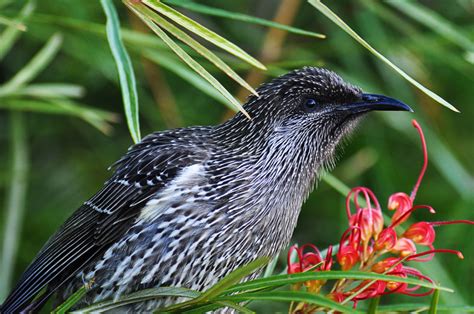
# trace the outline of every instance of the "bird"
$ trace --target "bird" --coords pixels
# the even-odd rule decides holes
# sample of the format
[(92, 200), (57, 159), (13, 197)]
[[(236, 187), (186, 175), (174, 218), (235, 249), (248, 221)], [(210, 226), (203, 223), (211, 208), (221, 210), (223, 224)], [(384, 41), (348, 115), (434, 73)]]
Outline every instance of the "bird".
[[(240, 112), (221, 125), (188, 127), (152, 133), (128, 149), (127, 153), (112, 165), (113, 173), (98, 192), (78, 208), (46, 243), (25, 271), (1, 307), (1, 313), (33, 312), (39, 310), (54, 294), (60, 303), (85, 284), (91, 283), (85, 296), (75, 305), (79, 308), (102, 300), (116, 300), (122, 296), (147, 288), (173, 286), (203, 291), (234, 270), (261, 257), (273, 258), (289, 244), (302, 206), (322, 173), (334, 168), (338, 144), (351, 133), (367, 113), (373, 111), (413, 111), (408, 105), (387, 96), (365, 93), (358, 87), (346, 82), (335, 72), (319, 67), (304, 67), (287, 73), (261, 85), (257, 90), (258, 95), (250, 95), (243, 107), (250, 117)], [(163, 298), (121, 307), (124, 312), (150, 311), (177, 301), (171, 298)]]

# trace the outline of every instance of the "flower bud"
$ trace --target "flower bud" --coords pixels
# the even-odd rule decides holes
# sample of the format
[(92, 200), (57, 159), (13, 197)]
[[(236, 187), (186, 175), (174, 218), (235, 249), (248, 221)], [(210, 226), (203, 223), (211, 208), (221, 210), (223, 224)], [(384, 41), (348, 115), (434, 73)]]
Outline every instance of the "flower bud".
[(339, 250), (337, 254), (337, 258), (338, 262), (341, 266), (342, 270), (347, 271), (345, 270), (350, 270), (359, 260), (359, 255), (357, 251), (351, 246), (344, 246), (339, 248)]
[[(392, 217), (392, 223), (398, 220), (399, 218), (413, 207), (413, 202), (410, 197), (406, 193), (400, 192), (393, 194), (389, 197), (388, 204), (388, 209), (392, 210), (396, 210)], [(409, 215), (408, 215), (402, 219), (398, 222), (398, 224), (402, 223), (408, 219)]]
[(389, 269), (395, 265), (396, 265), (391, 271), (392, 272), (397, 272), (401, 270), (402, 269), (402, 265), (401, 263), (397, 265), (396, 264), (400, 261), (400, 259), (395, 257), (390, 257), (378, 262), (372, 266), (371, 270), (377, 273), (384, 273), (389, 270)]
[(399, 240), (398, 238), (396, 245), (392, 248), (391, 252), (394, 253), (398, 253), (401, 257), (405, 257), (416, 253), (416, 247), (414, 243), (411, 239), (405, 238), (400, 238)]
[(432, 225), (426, 222), (420, 222), (412, 224), (404, 233), (403, 237), (410, 239), (417, 244), (431, 246), (435, 239), (435, 231)]
[(384, 229), (383, 229), (378, 238), (375, 242), (374, 246), (375, 250), (380, 251), (385, 250), (389, 251), (396, 245), (397, 241), (397, 235), (393, 228), (389, 227)]

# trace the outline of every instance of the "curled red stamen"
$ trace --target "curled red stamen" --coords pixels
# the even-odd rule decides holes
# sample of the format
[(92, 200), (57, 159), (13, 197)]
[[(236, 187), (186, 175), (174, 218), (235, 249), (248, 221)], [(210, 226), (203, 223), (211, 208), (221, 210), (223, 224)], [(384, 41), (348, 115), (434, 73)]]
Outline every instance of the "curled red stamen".
[(457, 250), (445, 249), (433, 249), (435, 250), (431, 250), (423, 252), (409, 256), (406, 260), (409, 261), (415, 260), (419, 257), (421, 257), (429, 254), (438, 253), (445, 253), (454, 254), (458, 256), (459, 257), (457, 258), (464, 259), (463, 253)]
[(419, 134), (422, 145), (424, 161), (423, 166), (421, 170), (417, 181), (411, 193), (410, 197), (412, 201), (416, 198), (415, 197), (424, 175), (427, 168), (428, 162), (428, 156), (427, 147), (424, 135), (422, 130), (420, 126), (416, 120), (412, 120), (412, 124), (417, 130)]
[(474, 221), (466, 220), (454, 220), (450, 221), (446, 221), (428, 222), (433, 226), (447, 225), (454, 224), (469, 224), (474, 225)]
[(415, 206), (414, 206), (410, 209), (404, 213), (396, 220), (389, 226), (392, 227), (392, 228), (397, 225), (401, 221), (413, 212), (414, 210), (424, 208), (424, 209), (428, 209), (430, 213), (434, 214), (435, 212), (434, 208), (428, 205), (417, 205)]

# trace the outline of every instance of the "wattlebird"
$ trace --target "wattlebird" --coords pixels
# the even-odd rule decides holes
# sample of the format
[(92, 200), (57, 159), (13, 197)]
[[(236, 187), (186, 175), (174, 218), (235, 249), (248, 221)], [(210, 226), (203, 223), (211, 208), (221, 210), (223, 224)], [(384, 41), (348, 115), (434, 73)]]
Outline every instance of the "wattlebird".
[[(126, 154), (113, 165), (114, 173), (98, 193), (84, 203), (48, 241), (24, 273), (0, 310), (5, 313), (36, 311), (54, 294), (62, 301), (83, 285), (89, 283), (90, 288), (77, 307), (108, 299), (115, 299), (135, 291), (151, 287), (178, 286), (202, 291), (214, 284), (230, 272), (260, 257), (273, 257), (289, 243), (301, 208), (321, 172), (333, 166), (336, 146), (357, 124), (367, 112), (375, 110), (412, 110), (406, 105), (389, 97), (363, 93), (361, 89), (345, 82), (335, 73), (322, 68), (306, 67), (279, 77), (257, 89), (259, 96), (250, 96), (244, 106), (251, 119), (240, 113), (219, 126), (183, 128), (152, 133), (130, 148)], [(148, 311), (170, 303), (175, 299), (163, 298), (127, 306), (124, 311)]]

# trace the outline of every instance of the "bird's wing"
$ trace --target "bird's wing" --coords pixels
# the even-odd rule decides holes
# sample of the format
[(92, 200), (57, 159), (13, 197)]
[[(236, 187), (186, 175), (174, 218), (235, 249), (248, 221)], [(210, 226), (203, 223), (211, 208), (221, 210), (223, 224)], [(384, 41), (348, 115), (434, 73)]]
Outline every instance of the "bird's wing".
[(60, 229), (46, 244), (24, 273), (19, 282), (1, 307), (1, 313), (10, 313), (22, 310), (31, 303), (31, 299), (41, 291), (47, 287), (46, 295), (41, 298), (46, 299), (68, 279), (77, 274), (83, 266), (105, 251), (112, 242), (124, 234), (139, 214), (140, 210), (150, 197), (156, 193), (176, 176), (183, 167), (202, 161), (205, 157), (205, 151), (186, 145), (172, 145), (168, 143), (177, 141), (177, 137), (164, 133), (156, 133), (147, 137), (140, 143), (132, 147), (124, 157), (114, 164), (115, 170), (114, 174), (99, 192), (81, 206), (63, 225)]

